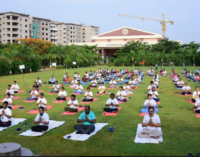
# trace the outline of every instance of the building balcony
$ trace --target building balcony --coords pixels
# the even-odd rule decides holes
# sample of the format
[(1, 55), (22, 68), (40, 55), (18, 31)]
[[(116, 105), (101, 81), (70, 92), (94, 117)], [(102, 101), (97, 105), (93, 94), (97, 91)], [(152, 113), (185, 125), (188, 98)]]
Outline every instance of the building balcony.
[(57, 40), (57, 37), (51, 37), (51, 39), (53, 39)]
[(51, 30), (57, 31), (57, 28), (51, 28)]

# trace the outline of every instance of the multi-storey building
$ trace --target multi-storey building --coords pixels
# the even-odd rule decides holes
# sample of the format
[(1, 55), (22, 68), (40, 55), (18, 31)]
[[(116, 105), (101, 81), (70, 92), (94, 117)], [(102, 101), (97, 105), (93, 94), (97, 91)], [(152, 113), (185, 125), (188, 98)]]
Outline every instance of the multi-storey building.
[(39, 38), (45, 40), (50, 41), (56, 44), (66, 45), (69, 43), (75, 43), (90, 42), (92, 37), (98, 35), (99, 33), (99, 27), (93, 26), (85, 26), (84, 24), (64, 23), (65, 22), (52, 21), (49, 19), (42, 18), (38, 17), (28, 17), (31, 15), (14, 12), (3, 12), (5, 13), (0, 13), (0, 43), (12, 43), (18, 38), (28, 38), (26, 37)]

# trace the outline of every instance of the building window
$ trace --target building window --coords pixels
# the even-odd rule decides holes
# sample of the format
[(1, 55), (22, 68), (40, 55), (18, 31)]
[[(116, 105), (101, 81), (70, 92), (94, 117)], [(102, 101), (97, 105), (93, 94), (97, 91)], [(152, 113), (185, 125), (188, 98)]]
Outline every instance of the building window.
[(44, 25), (44, 23), (41, 24)]
[(27, 25), (24, 26), (27, 27)]
[(43, 38), (42, 38), (43, 40), (45, 39)]
[(25, 22), (27, 22), (27, 19), (25, 19)]
[(48, 38), (45, 39), (48, 40)]
[(45, 34), (48, 35), (48, 33)]
[(41, 29), (44, 30), (44, 28)]
[(27, 36), (24, 37), (27, 38)]
[(72, 40), (69, 41), (72, 42)]
[(46, 28), (46, 31), (48, 31), (48, 28)]
[(27, 30), (24, 32), (27, 33)]
[(47, 26), (48, 26), (47, 22), (46, 25)]
[(66, 41), (63, 42), (66, 43)]
[(44, 33), (41, 34), (44, 35)]

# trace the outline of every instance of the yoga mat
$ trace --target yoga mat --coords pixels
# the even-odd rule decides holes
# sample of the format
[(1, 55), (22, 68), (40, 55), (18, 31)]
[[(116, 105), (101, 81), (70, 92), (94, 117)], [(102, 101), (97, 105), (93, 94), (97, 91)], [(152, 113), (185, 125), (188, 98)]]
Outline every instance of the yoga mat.
[(133, 87), (135, 88), (130, 88), (130, 90), (134, 90), (138, 88), (138, 86)]
[[(124, 102), (118, 101), (120, 105), (120, 103), (126, 103)], [(129, 100), (129, 98), (125, 98), (128, 100)]]
[(159, 102), (156, 102), (156, 104), (160, 104), (160, 100)]
[[(64, 124), (66, 122), (64, 121), (58, 121), (50, 120), (49, 123), (49, 127), (47, 131), (45, 133), (47, 132), (51, 130), (52, 129), (56, 128)], [(34, 132), (30, 130), (32, 129), (28, 130), (18, 135), (25, 136), (42, 136), (44, 133), (38, 132)]]
[(75, 87), (69, 87), (67, 88), (73, 89), (77, 88)]
[(156, 88), (156, 90), (159, 90), (159, 88)]
[(21, 98), (19, 97), (14, 97), (14, 100)]
[(109, 89), (114, 89), (118, 88), (118, 86), (114, 88), (106, 88)]
[(104, 95), (108, 93), (107, 90), (105, 93), (101, 94), (95, 94), (98, 95)]
[(89, 102), (80, 102), (80, 104), (90, 104), (95, 101), (99, 99), (97, 98), (93, 98), (93, 101)]
[(39, 90), (39, 93), (45, 92), (45, 90)]
[[(39, 111), (37, 110), (30, 110), (32, 111), (28, 111), (27, 113), (34, 114), (39, 114)], [(46, 106), (48, 111), (50, 109), (53, 107), (53, 106)]]
[(182, 97), (192, 96), (193, 95), (189, 95), (187, 94), (183, 95), (181, 94)]
[(192, 102), (191, 99), (188, 99), (188, 103), (189, 102), (193, 105), (194, 105), (196, 104)]
[(20, 123), (25, 121), (27, 119), (19, 118), (11, 118), (11, 123), (12, 121), (11, 126), (7, 127), (0, 127), (0, 131), (2, 131), (8, 128), (19, 124)]
[(175, 89), (183, 89), (181, 88), (175, 87), (177, 88)]
[(84, 141), (88, 139), (92, 136), (94, 135), (100, 130), (107, 125), (109, 124), (107, 123), (96, 123), (95, 125), (95, 129), (90, 135), (84, 134), (76, 134), (76, 131), (73, 132), (73, 133), (65, 135), (66, 136), (63, 136), (64, 139), (68, 139), (68, 138), (66, 137), (71, 136), (71, 139), (70, 137), (69, 140)]
[(31, 103), (37, 101), (35, 100), (26, 100), (23, 102)]
[(12, 109), (15, 109), (21, 107), (21, 105), (16, 106), (18, 105), (12, 105)]
[(196, 116), (196, 117), (200, 117), (200, 114), (197, 114), (195, 111), (197, 110), (195, 109), (194, 108), (194, 112)]
[(66, 100), (66, 101), (65, 101), (63, 100), (58, 100), (51, 102), (54, 103), (61, 103), (66, 102), (68, 100), (72, 99), (70, 98), (66, 98)]
[[(140, 116), (144, 116), (148, 114), (149, 113), (141, 113)], [(155, 112), (154, 114), (156, 114)]]
[(75, 95), (80, 95), (84, 93), (86, 91), (82, 91), (84, 92), (80, 94), (81, 93), (71, 93)]
[[(26, 90), (18, 90), (18, 93), (21, 93), (25, 91)], [(17, 94), (17, 93), (16, 92), (16, 94)]]
[(102, 115), (105, 116), (116, 116), (119, 112), (121, 109), (121, 107), (116, 107), (119, 109), (118, 112), (115, 113), (107, 112), (104, 111)]
[[(137, 143), (152, 143), (156, 144), (164, 142), (163, 141), (163, 136), (161, 136), (161, 137), (157, 139), (151, 138), (140, 138), (137, 136), (139, 132), (142, 132), (144, 128), (146, 128), (145, 126), (143, 129), (142, 124), (139, 124), (138, 123), (136, 136), (134, 142)], [(162, 127), (146, 127), (149, 129), (154, 129), (154, 128), (160, 131), (162, 131), (161, 128)]]
[[(60, 115), (75, 115), (77, 112), (73, 112), (65, 111), (65, 112)], [(85, 109), (83, 108), (85, 107), (78, 107), (78, 111), (79, 112)]]

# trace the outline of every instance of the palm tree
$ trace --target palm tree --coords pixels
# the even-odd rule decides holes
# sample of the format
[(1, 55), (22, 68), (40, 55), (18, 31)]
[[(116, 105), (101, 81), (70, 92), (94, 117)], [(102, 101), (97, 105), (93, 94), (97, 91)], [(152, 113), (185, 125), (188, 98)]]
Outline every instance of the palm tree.
[(186, 49), (182, 48), (179, 48), (178, 52), (179, 52), (180, 57), (182, 57), (183, 61), (183, 66), (185, 66), (185, 61), (186, 57), (189, 57), (190, 55), (189, 51), (187, 50), (189, 49), (184, 48)]
[(133, 62), (133, 66), (134, 68), (134, 63), (136, 55), (136, 52), (132, 50), (131, 50), (129, 54), (130, 57), (132, 62)]

